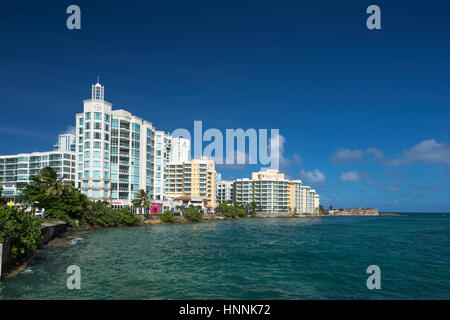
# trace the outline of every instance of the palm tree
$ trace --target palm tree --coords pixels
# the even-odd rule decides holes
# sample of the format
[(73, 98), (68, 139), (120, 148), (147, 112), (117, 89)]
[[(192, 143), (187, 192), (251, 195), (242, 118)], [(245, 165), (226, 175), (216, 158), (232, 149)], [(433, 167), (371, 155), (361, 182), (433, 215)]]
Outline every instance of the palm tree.
[(178, 205), (174, 208), (178, 211), (179, 211), (181, 216), (183, 215), (183, 210), (184, 208), (182, 206)]
[(146, 208), (150, 206), (150, 201), (148, 197), (148, 191), (146, 191), (142, 189), (141, 188), (138, 192), (137, 197), (134, 201), (133, 199), (133, 203), (136, 207), (141, 208), (141, 214), (142, 212), (142, 208)]
[(47, 166), (42, 169), (39, 175), (32, 177), (32, 178), (37, 184), (45, 189), (45, 193), (49, 195), (60, 195), (66, 191), (70, 191), (74, 190), (72, 186), (64, 182), (65, 175), (58, 180), (57, 175), (53, 168)]
[(2, 195), (3, 191), (3, 187), (0, 186), (0, 205), (6, 205), (7, 201), (5, 198), (4, 199)]
[(251, 202), (251, 208), (253, 216), (255, 213), (256, 215), (256, 211), (258, 206), (256, 202)]
[(250, 203), (244, 203), (242, 206), (242, 207), (247, 213), (248, 214), (249, 214), (251, 210), (251, 206)]

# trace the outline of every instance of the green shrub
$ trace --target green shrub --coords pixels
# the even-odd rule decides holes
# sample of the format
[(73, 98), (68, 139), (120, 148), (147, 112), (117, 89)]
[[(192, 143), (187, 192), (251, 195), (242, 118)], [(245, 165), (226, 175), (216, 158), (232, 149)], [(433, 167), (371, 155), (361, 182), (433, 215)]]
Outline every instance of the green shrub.
[(125, 208), (118, 210), (112, 209), (106, 201), (98, 201), (93, 203), (91, 207), (83, 214), (81, 219), (81, 223), (86, 224), (105, 227), (113, 227), (123, 225), (137, 225), (140, 223), (140, 219), (133, 214), (129, 208)]
[(40, 227), (41, 223), (41, 219), (37, 217), (31, 212), (26, 212), (22, 209), (10, 208), (3, 206), (0, 209), (0, 242), (10, 241), (11, 243), (12, 253), (14, 257), (21, 257), (25, 255), (28, 250), (37, 250), (40, 244), (39, 240), (41, 235)]
[(243, 208), (236, 206), (230, 205), (226, 203), (222, 203), (216, 207), (215, 211), (216, 215), (225, 217), (229, 218), (240, 217), (245, 217), (247, 216), (247, 212)]
[(237, 216), (242, 217), (246, 217), (248, 215), (246, 211), (245, 210), (241, 208), (237, 208), (236, 212)]
[(203, 214), (203, 212), (201, 206), (197, 206), (195, 207), (191, 205), (187, 209), (184, 213), (184, 217), (189, 221), (197, 222), (202, 220)]
[[(126, 225), (130, 226), (132, 225), (136, 225), (140, 224), (141, 220), (135, 215), (133, 213), (130, 208), (124, 208), (117, 210), (117, 211), (119, 215), (119, 220), (121, 225)], [(111, 210), (115, 211), (112, 209), (111, 209)]]
[(160, 215), (160, 220), (163, 221), (173, 223), (175, 220), (174, 216), (174, 212), (172, 211), (167, 211)]
[(58, 220), (60, 221), (64, 221), (73, 226), (74, 222), (69, 216), (66, 212), (58, 208), (54, 207), (45, 211), (45, 218), (54, 221)]

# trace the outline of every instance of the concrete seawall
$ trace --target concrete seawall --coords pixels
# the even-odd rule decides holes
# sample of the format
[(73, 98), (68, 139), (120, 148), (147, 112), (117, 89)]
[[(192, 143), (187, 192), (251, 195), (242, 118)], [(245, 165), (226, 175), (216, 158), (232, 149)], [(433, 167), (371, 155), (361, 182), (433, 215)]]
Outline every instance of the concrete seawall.
[[(41, 244), (46, 244), (55, 238), (67, 231), (67, 222), (57, 221), (59, 222), (43, 223), (40, 228), (42, 236), (40, 240)], [(11, 250), (11, 243), (12, 242), (8, 241), (4, 243), (0, 243), (0, 275), (9, 268), (13, 266), (17, 261), (13, 256)]]

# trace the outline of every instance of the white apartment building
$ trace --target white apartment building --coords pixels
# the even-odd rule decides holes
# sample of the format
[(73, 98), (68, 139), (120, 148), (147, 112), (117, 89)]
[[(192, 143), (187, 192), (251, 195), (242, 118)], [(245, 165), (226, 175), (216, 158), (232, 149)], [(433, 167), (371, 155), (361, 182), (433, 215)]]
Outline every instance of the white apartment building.
[(76, 146), (75, 139), (75, 135), (70, 133), (65, 133), (67, 134), (60, 134), (59, 133), (57, 142), (54, 146), (54, 150), (67, 151), (75, 151)]
[(170, 153), (169, 158), (169, 162), (173, 164), (180, 164), (189, 160), (190, 158), (190, 140), (185, 138), (178, 137), (176, 138), (174, 137), (170, 139), (171, 143)]
[(319, 202), (319, 196), (309, 186), (303, 186), (301, 180), (291, 180), (285, 179), (284, 174), (280, 173), (276, 170), (268, 170), (252, 173), (252, 178), (239, 179), (234, 182), (234, 198), (236, 202), (242, 204), (255, 202), (258, 207), (257, 211), (264, 213), (313, 213), (318, 212)]
[(217, 184), (216, 185), (216, 200), (217, 204), (223, 203), (226, 202), (232, 202), (234, 199), (233, 195), (234, 187), (234, 181), (222, 180)]
[(57, 178), (67, 182), (71, 181), (75, 182), (75, 152), (66, 150), (64, 151), (58, 151), (23, 153), (15, 155), (10, 155), (0, 156), (0, 186), (3, 187), (3, 196), (8, 200), (15, 202), (21, 191), (24, 185), (30, 183), (30, 176), (39, 174), (42, 168), (48, 166), (53, 168), (57, 174)]
[(154, 200), (162, 201), (167, 199), (167, 187), (166, 183), (167, 179), (167, 171), (171, 149), (172, 143), (172, 137), (168, 134), (163, 131), (155, 131), (154, 136), (155, 136), (154, 145), (154, 174), (153, 178), (154, 182), (153, 194), (152, 196)]
[(124, 110), (112, 110), (112, 104), (104, 100), (104, 87), (98, 82), (92, 87), (92, 97), (88, 100), (84, 100), (83, 113), (76, 114), (76, 146), (77, 166), (76, 185), (90, 198), (96, 200), (107, 200), (113, 207), (131, 206), (139, 189), (143, 189), (149, 192), (149, 196), (156, 200), (165, 200), (165, 175), (170, 145), (169, 136), (162, 131), (156, 131), (151, 123)]

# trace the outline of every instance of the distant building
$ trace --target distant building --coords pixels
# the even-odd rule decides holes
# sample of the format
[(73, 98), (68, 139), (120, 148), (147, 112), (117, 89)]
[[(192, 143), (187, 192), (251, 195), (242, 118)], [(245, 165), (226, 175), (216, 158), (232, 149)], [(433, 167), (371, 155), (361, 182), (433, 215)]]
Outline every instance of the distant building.
[(48, 166), (54, 169), (57, 175), (57, 179), (61, 179), (66, 182), (75, 182), (75, 152), (71, 151), (51, 151), (47, 152), (43, 152), (23, 153), (15, 155), (8, 155), (0, 156), (0, 186), (4, 188), (2, 195), (9, 201), (16, 202), (19, 195), (25, 184), (31, 183), (30, 176), (39, 174), (42, 168)]
[(178, 137), (176, 138), (172, 138), (170, 139), (171, 143), (171, 146), (169, 156), (169, 163), (176, 164), (180, 164), (189, 160), (190, 158), (190, 140), (184, 138)]
[(215, 162), (205, 157), (201, 159), (194, 159), (184, 162), (181, 164), (168, 164), (167, 187), (167, 197), (194, 196), (205, 198), (207, 199), (207, 205), (213, 209), (215, 206)]
[(226, 202), (231, 202), (234, 200), (233, 193), (233, 186), (234, 182), (232, 181), (225, 180), (221, 180), (219, 184), (216, 184), (216, 201), (218, 204)]
[(75, 134), (68, 133), (66, 134), (59, 134), (57, 143), (54, 146), (54, 150), (57, 151), (57, 150), (62, 151), (75, 151), (76, 146), (75, 139), (76, 139)]
[(182, 207), (187, 208), (190, 206), (200, 206), (203, 210), (208, 208), (209, 210), (210, 206), (208, 204), (208, 200), (209, 199), (198, 196), (180, 196), (173, 199), (176, 201), (180, 201)]
[(280, 173), (276, 170), (269, 170), (252, 173), (252, 178), (239, 179), (234, 182), (234, 200), (238, 203), (242, 204), (255, 202), (257, 206), (257, 211), (264, 213), (314, 213), (318, 212), (319, 204), (319, 197), (314, 190), (307, 186), (303, 186), (301, 180), (291, 180), (285, 179), (284, 174)]

